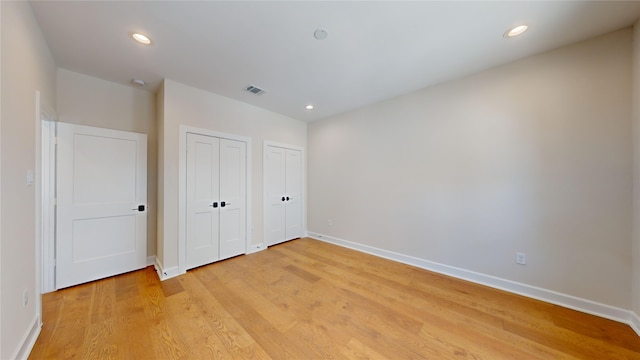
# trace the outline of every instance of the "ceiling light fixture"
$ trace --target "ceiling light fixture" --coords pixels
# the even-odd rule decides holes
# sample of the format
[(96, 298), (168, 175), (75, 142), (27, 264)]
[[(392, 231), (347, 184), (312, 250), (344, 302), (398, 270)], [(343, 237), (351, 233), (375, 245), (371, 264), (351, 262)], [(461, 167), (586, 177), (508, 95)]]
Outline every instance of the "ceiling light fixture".
[(314, 106), (310, 104), (308, 105), (307, 105), (304, 107), (308, 110), (313, 110), (314, 108)]
[(132, 36), (132, 38), (140, 43), (147, 45), (151, 44), (151, 42), (150, 38), (142, 34), (138, 33), (134, 33), (130, 36)]
[(511, 29), (504, 34), (504, 37), (509, 38), (514, 37), (520, 35), (526, 31), (527, 31), (528, 27), (527, 25), (520, 25)]
[(142, 87), (146, 85), (146, 82), (144, 80), (138, 79), (132, 79), (131, 82), (133, 84)]

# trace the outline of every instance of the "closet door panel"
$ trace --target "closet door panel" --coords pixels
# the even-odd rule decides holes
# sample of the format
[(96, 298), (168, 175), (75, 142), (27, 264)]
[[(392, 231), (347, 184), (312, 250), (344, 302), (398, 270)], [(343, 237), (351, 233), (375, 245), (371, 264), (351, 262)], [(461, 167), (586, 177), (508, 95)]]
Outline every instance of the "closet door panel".
[(302, 233), (302, 160), (301, 151), (286, 149), (285, 178), (286, 210), (285, 227), (286, 225), (285, 236), (285, 240), (289, 240), (299, 238)]
[(283, 241), (286, 233), (285, 220), (285, 157), (285, 149), (277, 147), (268, 146), (266, 151), (265, 162), (265, 188), (266, 196), (265, 229), (266, 227), (265, 236), (267, 245), (273, 245)]
[(219, 207), (214, 207), (213, 203), (219, 201), (219, 138), (189, 133), (187, 137), (187, 232), (186, 258), (188, 269), (213, 262), (219, 259)]
[(223, 259), (245, 253), (246, 249), (246, 186), (247, 182), (246, 175), (246, 143), (239, 141), (224, 139), (220, 139), (220, 259)]

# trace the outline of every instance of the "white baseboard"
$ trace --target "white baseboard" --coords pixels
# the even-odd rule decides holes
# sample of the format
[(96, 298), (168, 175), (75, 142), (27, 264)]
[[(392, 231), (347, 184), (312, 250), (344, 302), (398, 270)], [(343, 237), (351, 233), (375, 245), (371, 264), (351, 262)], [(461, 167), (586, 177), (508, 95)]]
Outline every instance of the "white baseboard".
[(250, 254), (261, 251), (265, 250), (268, 248), (262, 243), (258, 244), (255, 244), (248, 246), (246, 253), (247, 255)]
[(20, 345), (14, 352), (10, 358), (13, 359), (26, 360), (29, 356), (33, 348), (40, 333), (41, 329), (41, 324), (37, 315), (32, 321), (28, 331), (24, 334), (19, 345)]
[(325, 242), (384, 258), (414, 266), (453, 277), (528, 297), (612, 320), (627, 324), (640, 336), (640, 319), (634, 312), (566, 294), (488, 275), (468, 270), (426, 260), (341, 239), (313, 232), (307, 232), (308, 237)]
[[(162, 281), (184, 274), (185, 272), (181, 272), (178, 266), (168, 268), (164, 268), (159, 260), (156, 256), (151, 256), (147, 258), (148, 265), (153, 265), (161, 281)], [(259, 244), (254, 244), (249, 246), (245, 254), (249, 254), (265, 250), (267, 247), (261, 243)]]
[(634, 312), (632, 312), (632, 315), (630, 320), (628, 324), (629, 324), (632, 329), (639, 335), (640, 335), (640, 317)]
[(154, 266), (155, 269), (161, 281), (162, 281), (181, 275), (185, 273), (180, 271), (178, 267), (178, 266), (171, 267), (165, 269), (157, 257), (155, 257)]

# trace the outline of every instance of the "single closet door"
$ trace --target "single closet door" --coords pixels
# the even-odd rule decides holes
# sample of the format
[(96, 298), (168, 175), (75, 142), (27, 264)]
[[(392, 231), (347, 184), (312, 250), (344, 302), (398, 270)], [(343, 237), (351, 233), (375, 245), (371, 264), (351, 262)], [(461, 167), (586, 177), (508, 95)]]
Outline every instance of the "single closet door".
[(292, 239), (299, 238), (302, 234), (302, 151), (278, 146), (266, 145), (265, 150), (265, 238), (267, 245), (274, 245)]
[(187, 133), (187, 182), (186, 255), (187, 269), (196, 267), (244, 253), (246, 248), (246, 143), (238, 141), (191, 133)]

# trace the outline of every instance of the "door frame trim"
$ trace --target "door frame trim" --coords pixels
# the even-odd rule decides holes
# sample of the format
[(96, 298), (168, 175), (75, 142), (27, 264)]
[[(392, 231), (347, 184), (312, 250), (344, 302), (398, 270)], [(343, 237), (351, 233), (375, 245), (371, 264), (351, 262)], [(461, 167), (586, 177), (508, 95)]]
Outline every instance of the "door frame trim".
[(215, 137), (243, 142), (246, 144), (246, 202), (245, 206), (246, 212), (246, 229), (245, 254), (249, 253), (250, 244), (253, 237), (252, 224), (252, 171), (252, 138), (233, 134), (219, 132), (211, 130), (184, 125), (180, 125), (179, 134), (179, 147), (178, 170), (179, 174), (178, 185), (178, 274), (182, 274), (186, 272), (187, 268), (186, 255), (186, 189), (187, 183), (186, 179), (187, 153), (187, 133), (192, 133), (207, 136)]
[(267, 242), (267, 222), (268, 200), (266, 186), (266, 178), (268, 162), (267, 159), (267, 149), (269, 146), (298, 151), (301, 153), (301, 176), (302, 188), (301, 211), (301, 235), (306, 234), (306, 196), (307, 192), (306, 177), (306, 156), (304, 147), (271, 141), (265, 140), (263, 143), (263, 243), (262, 250), (267, 248), (269, 245)]
[(56, 290), (55, 277), (55, 249), (56, 245), (55, 238), (56, 202), (55, 194), (56, 178), (56, 141), (57, 123), (44, 113), (41, 116), (41, 173), (41, 198), (42, 202), (41, 211), (41, 258), (41, 293), (46, 293), (51, 292)]

